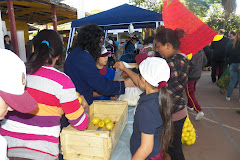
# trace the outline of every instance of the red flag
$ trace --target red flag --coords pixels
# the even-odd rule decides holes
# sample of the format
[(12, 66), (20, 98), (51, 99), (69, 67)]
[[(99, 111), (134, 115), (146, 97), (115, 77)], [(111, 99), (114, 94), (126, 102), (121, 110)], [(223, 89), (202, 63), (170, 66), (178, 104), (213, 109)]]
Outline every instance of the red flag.
[(187, 55), (192, 53), (193, 55), (199, 51), (212, 41), (214, 37), (217, 33), (207, 25), (204, 23), (197, 17), (191, 12), (178, 0), (164, 0), (163, 13), (162, 12), (163, 20), (164, 24), (166, 28), (177, 29), (175, 28), (183, 29), (185, 33), (184, 37), (180, 39), (181, 43), (180, 49), (182, 53), (186, 54)]

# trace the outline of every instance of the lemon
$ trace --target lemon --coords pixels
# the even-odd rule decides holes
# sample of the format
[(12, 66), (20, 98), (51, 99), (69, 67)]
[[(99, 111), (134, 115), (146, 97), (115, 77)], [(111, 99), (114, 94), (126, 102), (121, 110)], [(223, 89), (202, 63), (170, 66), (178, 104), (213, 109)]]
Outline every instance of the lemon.
[(190, 135), (189, 132), (186, 132), (185, 135), (187, 137)]
[(191, 141), (192, 141), (192, 144), (194, 144), (196, 140), (196, 137), (193, 137)]
[(187, 132), (187, 128), (183, 128), (182, 131), (183, 133)]
[(185, 135), (184, 131), (182, 134), (182, 137), (186, 136)]
[(105, 124), (104, 121), (99, 121), (98, 124), (99, 127), (104, 127)]
[(110, 118), (105, 118), (104, 121), (106, 125), (108, 123), (112, 121), (111, 120)]
[(192, 143), (191, 139), (190, 141), (189, 139), (186, 143), (187, 145), (191, 145)]
[(186, 128), (188, 125), (188, 123), (184, 123), (183, 128)]
[(183, 137), (184, 142), (185, 141), (188, 141), (188, 137)]
[(110, 122), (106, 124), (106, 128), (109, 130), (111, 130), (114, 126), (113, 122)]
[(78, 100), (80, 104), (82, 104), (82, 100), (81, 97), (78, 97)]
[(193, 126), (190, 126), (186, 129), (189, 131), (191, 131), (193, 128)]
[(94, 125), (98, 124), (98, 123), (100, 120), (100, 118), (96, 117), (91, 120), (91, 121)]

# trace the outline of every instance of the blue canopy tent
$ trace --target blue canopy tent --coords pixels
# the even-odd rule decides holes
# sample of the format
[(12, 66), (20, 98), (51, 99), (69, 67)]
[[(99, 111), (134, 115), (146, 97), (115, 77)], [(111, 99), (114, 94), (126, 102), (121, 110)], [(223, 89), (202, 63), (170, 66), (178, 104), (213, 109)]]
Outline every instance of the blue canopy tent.
[(71, 47), (75, 30), (76, 28), (80, 28), (82, 26), (86, 24), (96, 24), (103, 28), (106, 32), (106, 30), (119, 29), (128, 29), (129, 25), (132, 24), (136, 29), (139, 28), (153, 28), (158, 27), (161, 22), (162, 24), (162, 14), (137, 7), (128, 4), (124, 4), (122, 5), (103, 12), (80, 19), (79, 19), (72, 21), (71, 29), (70, 31), (67, 49)]

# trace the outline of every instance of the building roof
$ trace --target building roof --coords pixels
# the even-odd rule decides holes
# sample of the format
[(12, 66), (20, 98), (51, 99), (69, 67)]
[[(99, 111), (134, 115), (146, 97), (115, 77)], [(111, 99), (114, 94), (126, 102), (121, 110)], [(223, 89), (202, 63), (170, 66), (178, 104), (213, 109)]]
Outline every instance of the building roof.
[[(68, 22), (70, 22), (76, 19), (77, 19), (77, 11), (76, 9), (65, 4), (59, 2), (55, 0), (14, 0), (13, 3), (14, 6), (15, 20), (20, 21), (24, 21), (28, 23), (32, 23), (40, 25), (48, 24), (52, 23), (52, 10), (51, 8), (53, 3), (55, 5), (58, 24), (62, 24)], [(7, 8), (7, 2), (5, 1), (0, 1), (0, 6), (2, 17), (3, 21), (4, 20), (8, 19)]]

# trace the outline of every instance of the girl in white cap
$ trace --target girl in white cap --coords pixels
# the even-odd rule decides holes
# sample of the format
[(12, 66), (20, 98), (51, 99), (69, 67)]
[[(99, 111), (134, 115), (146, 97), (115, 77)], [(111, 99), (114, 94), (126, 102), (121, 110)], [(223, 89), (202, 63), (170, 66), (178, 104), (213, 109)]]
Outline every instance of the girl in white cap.
[(162, 160), (164, 152), (167, 152), (168, 147), (171, 142), (173, 133), (172, 118), (171, 120), (172, 105), (170, 96), (167, 90), (167, 82), (170, 77), (170, 71), (169, 67), (167, 63), (164, 59), (156, 57), (149, 57), (143, 61), (139, 66), (140, 76), (125, 67), (122, 62), (117, 62), (115, 65), (116, 68), (120, 69), (128, 74), (135, 84), (145, 91), (144, 93), (140, 95), (134, 118), (133, 131), (130, 142), (130, 148), (132, 156), (132, 160)]

